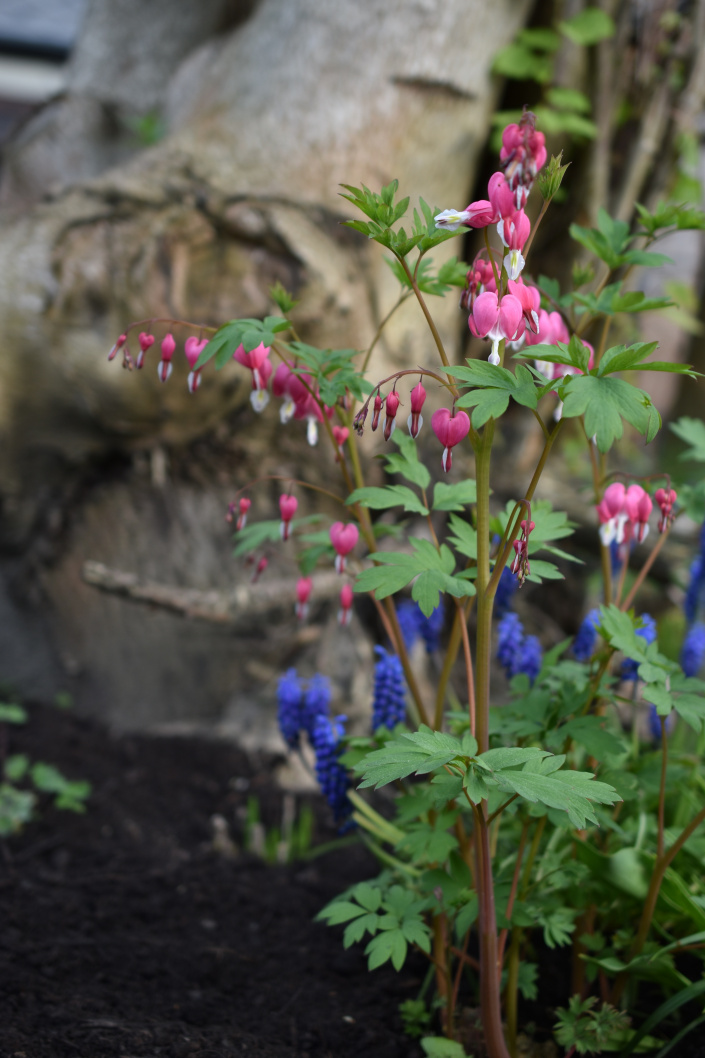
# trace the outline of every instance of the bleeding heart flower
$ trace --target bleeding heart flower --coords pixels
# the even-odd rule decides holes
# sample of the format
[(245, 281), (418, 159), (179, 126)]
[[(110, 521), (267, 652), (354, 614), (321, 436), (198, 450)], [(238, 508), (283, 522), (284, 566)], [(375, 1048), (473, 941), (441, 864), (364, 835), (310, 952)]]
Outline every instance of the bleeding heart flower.
[(331, 542), (336, 552), (335, 568), (338, 573), (342, 573), (345, 568), (345, 558), (354, 549), (359, 537), (359, 531), (357, 526), (353, 523), (348, 523), (336, 522), (330, 527), (329, 534)]
[(142, 369), (146, 353), (153, 344), (155, 340), (154, 335), (145, 332), (141, 332), (138, 339), (140, 348), (140, 351), (137, 356), (136, 363), (137, 369)]
[(338, 448), (341, 449), (349, 437), (349, 430), (346, 426), (334, 425), (332, 428), (332, 432)]
[(308, 602), (313, 586), (313, 580), (309, 577), (300, 577), (297, 582), (296, 589), (297, 601), (295, 611), (297, 619), (304, 621), (308, 614)]
[(371, 428), (374, 432), (378, 427), (383, 401), (380, 392), (378, 391), (374, 399), (373, 406), (373, 417), (371, 423)]
[(421, 380), (411, 391), (410, 397), (411, 405), (411, 413), (408, 418), (407, 423), (410, 435), (415, 439), (418, 435), (423, 424), (423, 419), (421, 415), (421, 411), (426, 398), (426, 392)]
[(298, 501), (296, 497), (292, 495), (284, 494), (279, 497), (279, 502), (281, 517), (280, 534), (283, 541), (288, 540), (289, 534), (290, 524), (295, 515), (298, 505)]
[(677, 492), (672, 489), (666, 489), (660, 488), (655, 491), (654, 497), (661, 511), (661, 519), (659, 520), (658, 527), (659, 532), (664, 532), (667, 527), (673, 518), (672, 509), (677, 499)]
[(340, 609), (337, 616), (339, 624), (344, 627), (349, 624), (352, 616), (353, 590), (350, 584), (344, 584), (340, 593)]
[(518, 332), (524, 328), (522, 303), (518, 298), (511, 294), (504, 295), (500, 300), (495, 292), (487, 291), (478, 296), (474, 302), (472, 315), (469, 319), (471, 331), (478, 337), (489, 337), (492, 342), (492, 351), (488, 359), (493, 365), (499, 365), (500, 361), (498, 350), (499, 342), (503, 339), (514, 340), (519, 336)]
[(188, 378), (188, 390), (193, 393), (198, 389), (201, 379), (201, 369), (195, 370), (195, 366), (203, 350), (208, 343), (208, 338), (199, 340), (195, 336), (191, 336), (185, 340), (184, 352), (191, 369)]
[(400, 398), (394, 389), (386, 396), (385, 409), (386, 416), (383, 433), (386, 442), (389, 440), (396, 426), (396, 415), (400, 402)]
[(167, 381), (171, 374), (173, 366), (171, 362), (176, 346), (175, 340), (172, 334), (168, 332), (162, 341), (161, 346), (161, 351), (162, 355), (158, 368), (158, 377), (163, 383)]
[(454, 410), (453, 416), (447, 408), (442, 408), (433, 413), (431, 424), (433, 430), (444, 449), (442, 460), (443, 469), (447, 472), (451, 469), (452, 463), (451, 449), (466, 437), (470, 428), (470, 420), (467, 414), (462, 410)]

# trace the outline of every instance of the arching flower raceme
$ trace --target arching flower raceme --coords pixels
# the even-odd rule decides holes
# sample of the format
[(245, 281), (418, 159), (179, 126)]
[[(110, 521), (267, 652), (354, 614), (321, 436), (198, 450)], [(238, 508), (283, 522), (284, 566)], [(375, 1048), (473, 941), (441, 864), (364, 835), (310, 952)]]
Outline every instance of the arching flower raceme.
[(188, 378), (188, 388), (190, 393), (195, 393), (200, 384), (201, 378), (201, 369), (196, 370), (195, 366), (203, 350), (208, 343), (208, 338), (199, 340), (195, 336), (191, 336), (185, 340), (184, 352), (191, 369)]
[(354, 595), (353, 590), (350, 584), (344, 584), (340, 592), (340, 607), (337, 617), (338, 623), (345, 628), (350, 623), (352, 616), (352, 608)]
[(172, 358), (176, 347), (176, 343), (172, 334), (168, 333), (161, 342), (161, 358), (158, 367), (158, 376), (161, 382), (165, 383), (169, 378), (172, 372)]
[(519, 329), (524, 327), (522, 305), (518, 298), (511, 294), (504, 295), (500, 300), (495, 292), (487, 291), (476, 298), (469, 321), (471, 332), (481, 338), (489, 337), (492, 342), (492, 350), (488, 360), (495, 365), (499, 365), (500, 361), (498, 347), (501, 339), (514, 340), (519, 336)]
[(386, 396), (385, 407), (385, 421), (383, 433), (386, 442), (389, 440), (396, 426), (396, 415), (400, 402), (400, 398), (394, 389)]
[(520, 522), (521, 530), (521, 535), (519, 539), (514, 541), (513, 545), (515, 552), (515, 557), (510, 571), (518, 576), (520, 586), (523, 585), (526, 576), (530, 575), (530, 565), (528, 555), (528, 547), (529, 537), (535, 526), (534, 520), (529, 522), (525, 519)]
[(464, 411), (455, 409), (453, 414), (446, 408), (442, 408), (433, 413), (431, 424), (437, 438), (444, 447), (442, 462), (443, 468), (446, 473), (451, 469), (452, 463), (451, 449), (467, 436), (470, 428), (470, 419)]
[(600, 537), (603, 544), (608, 547), (614, 540), (625, 553), (620, 552), (620, 558), (623, 562), (628, 552), (630, 542), (634, 539), (641, 543), (648, 533), (648, 520), (653, 507), (651, 498), (640, 485), (634, 484), (627, 489), (622, 483), (614, 482), (606, 489), (602, 500), (597, 509), (598, 517), (600, 521)]
[(138, 340), (140, 348), (136, 361), (136, 366), (138, 370), (143, 368), (146, 353), (154, 343), (155, 339), (154, 335), (142, 331), (139, 335)]
[(359, 531), (357, 526), (353, 523), (348, 523), (336, 522), (330, 527), (329, 534), (331, 542), (336, 552), (335, 568), (338, 573), (343, 573), (346, 563), (346, 557), (354, 548), (357, 543), (359, 536)]
[(298, 620), (303, 621), (307, 618), (309, 610), (308, 601), (312, 592), (313, 582), (310, 577), (302, 577), (297, 580), (296, 590), (297, 600), (295, 608), (295, 614)]
[(423, 424), (423, 419), (421, 415), (421, 411), (426, 398), (426, 391), (420, 380), (416, 386), (412, 389), (410, 394), (411, 412), (407, 420), (407, 424), (411, 437), (416, 439)]
[(298, 507), (298, 500), (294, 495), (284, 494), (279, 497), (279, 503), (281, 518), (280, 531), (281, 539), (285, 541), (289, 538), (290, 525)]

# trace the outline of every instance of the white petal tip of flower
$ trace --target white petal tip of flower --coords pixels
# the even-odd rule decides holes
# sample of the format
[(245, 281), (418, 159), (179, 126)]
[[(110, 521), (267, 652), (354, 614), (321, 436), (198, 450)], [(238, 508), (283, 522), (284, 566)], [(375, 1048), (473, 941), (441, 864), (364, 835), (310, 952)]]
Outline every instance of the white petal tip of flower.
[(200, 371), (191, 371), (188, 376), (188, 386), (189, 392), (194, 393), (197, 391), (200, 385), (201, 379)]
[(503, 265), (509, 277), (512, 281), (516, 281), (520, 275), (525, 265), (525, 260), (522, 255), (518, 250), (514, 250), (504, 256)]
[(260, 413), (262, 412), (269, 402), (269, 394), (267, 390), (259, 389), (254, 389), (250, 395), (250, 402), (255, 412)]
[(489, 363), (495, 366), (500, 366), (500, 357), (497, 351), (493, 350), (487, 359)]
[(434, 217), (436, 227), (444, 230), (455, 231), (463, 224), (470, 219), (471, 215), (468, 211), (458, 211), (450, 209), (443, 211)]
[(316, 446), (318, 441), (318, 426), (316, 420), (312, 418), (307, 420), (307, 441), (310, 446)]
[(162, 360), (158, 366), (158, 376), (161, 382), (164, 383), (170, 378), (173, 366), (171, 362)]
[(280, 408), (280, 420), (281, 424), (285, 424), (290, 421), (294, 414), (295, 410), (295, 404), (293, 399), (289, 398), (283, 402)]

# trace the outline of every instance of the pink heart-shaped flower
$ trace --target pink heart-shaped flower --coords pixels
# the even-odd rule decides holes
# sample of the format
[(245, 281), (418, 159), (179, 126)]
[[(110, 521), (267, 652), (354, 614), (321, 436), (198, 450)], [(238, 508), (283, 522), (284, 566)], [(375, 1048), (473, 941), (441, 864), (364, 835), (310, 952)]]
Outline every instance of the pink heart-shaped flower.
[(338, 555), (343, 556), (347, 555), (355, 546), (359, 537), (359, 531), (357, 526), (353, 523), (348, 523), (336, 522), (330, 528), (329, 533), (331, 542)]
[(442, 408), (433, 413), (431, 422), (432, 428), (441, 444), (448, 449), (456, 445), (466, 437), (470, 428), (470, 419), (464, 410), (456, 410), (453, 417), (447, 408)]

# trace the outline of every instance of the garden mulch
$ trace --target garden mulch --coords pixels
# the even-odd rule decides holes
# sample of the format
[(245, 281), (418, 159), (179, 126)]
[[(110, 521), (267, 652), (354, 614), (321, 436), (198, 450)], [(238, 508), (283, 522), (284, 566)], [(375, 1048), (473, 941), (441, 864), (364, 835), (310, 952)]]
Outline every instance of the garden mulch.
[[(243, 810), (249, 796), (258, 797), (264, 823), (281, 822), (281, 793), (272, 781), (273, 758), (246, 754), (230, 744), (214, 740), (134, 735), (115, 738), (97, 724), (51, 708), (33, 707), (28, 725), (12, 729), (10, 750), (57, 765), (67, 777), (90, 779), (94, 789), (84, 816), (44, 806), (40, 818), (3, 844), (0, 866), (0, 1058), (105, 1058), (109, 1056), (215, 1058), (240, 1055), (250, 1058), (418, 1058), (420, 1046), (402, 1033), (397, 1004), (419, 992), (423, 965), (398, 974), (385, 967), (369, 978), (361, 951), (342, 949), (340, 932), (312, 920), (328, 900), (350, 884), (376, 873), (375, 864), (358, 844), (287, 866), (270, 866), (246, 850), (229, 857), (214, 849), (212, 816), (222, 815), (239, 850), (243, 840)], [(337, 837), (316, 798), (315, 844)]]
[[(114, 736), (96, 723), (52, 707), (30, 706), (29, 724), (10, 730), (10, 750), (56, 765), (69, 779), (90, 779), (93, 789), (86, 813), (78, 816), (43, 803), (38, 818), (0, 846), (0, 1058), (230, 1058), (421, 1058), (420, 1044), (403, 1034), (398, 1004), (418, 995), (426, 969), (426, 961), (412, 956), (399, 975), (386, 966), (368, 975), (362, 948), (342, 949), (340, 931), (314, 921), (317, 911), (346, 887), (379, 871), (375, 862), (358, 842), (284, 866), (270, 866), (244, 847), (247, 798), (257, 798), (265, 825), (281, 823), (283, 794), (272, 777), (278, 758), (244, 751), (218, 739), (133, 735)], [(319, 797), (297, 795), (299, 810), (305, 801), (314, 808), (313, 848), (337, 838)], [(696, 1031), (670, 1052), (671, 1058), (705, 1058), (705, 1036)], [(550, 1035), (553, 1010), (526, 1011), (537, 1025), (539, 1037)], [(214, 836), (213, 816), (223, 817), (236, 848), (225, 849)], [(557, 972), (556, 952), (541, 970), (542, 992)], [(531, 1054), (557, 1053), (551, 1043)]]

